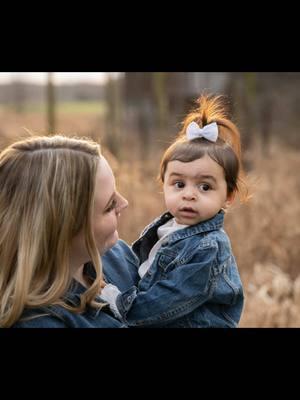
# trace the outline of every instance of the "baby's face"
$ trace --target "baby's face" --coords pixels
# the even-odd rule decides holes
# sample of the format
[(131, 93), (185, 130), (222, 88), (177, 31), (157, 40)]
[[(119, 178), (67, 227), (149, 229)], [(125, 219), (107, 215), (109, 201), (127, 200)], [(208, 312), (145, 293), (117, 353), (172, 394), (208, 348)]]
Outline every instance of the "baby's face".
[(193, 225), (211, 218), (219, 212), (221, 208), (225, 208), (233, 200), (227, 196), (227, 185), (225, 179), (223, 168), (207, 155), (206, 155), (191, 162), (170, 161), (167, 166), (164, 182), (164, 193), (166, 206), (168, 210), (174, 216), (177, 223), (187, 225)]

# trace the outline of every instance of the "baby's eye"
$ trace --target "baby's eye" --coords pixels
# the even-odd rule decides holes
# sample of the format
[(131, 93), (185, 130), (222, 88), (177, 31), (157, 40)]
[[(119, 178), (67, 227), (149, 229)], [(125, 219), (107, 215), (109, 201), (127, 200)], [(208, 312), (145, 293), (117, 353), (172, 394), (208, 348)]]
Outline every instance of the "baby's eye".
[(174, 186), (179, 189), (184, 188), (185, 185), (184, 182), (180, 181), (176, 181), (175, 183), (174, 181)]
[(200, 184), (199, 187), (200, 190), (205, 192), (206, 191), (207, 191), (211, 188), (210, 185), (203, 183), (205, 184)]

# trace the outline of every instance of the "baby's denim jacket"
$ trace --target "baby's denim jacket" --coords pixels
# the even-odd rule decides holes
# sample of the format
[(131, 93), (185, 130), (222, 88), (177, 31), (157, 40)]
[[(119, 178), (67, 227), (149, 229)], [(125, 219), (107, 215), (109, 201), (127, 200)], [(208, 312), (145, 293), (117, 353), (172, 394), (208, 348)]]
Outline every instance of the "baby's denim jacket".
[[(117, 298), (116, 304), (124, 322), (132, 327), (237, 327), (242, 313), (244, 298), (242, 285), (235, 259), (232, 253), (229, 239), (223, 228), (224, 218), (224, 212), (220, 211), (217, 215), (206, 221), (178, 230), (166, 237), (152, 264), (142, 279), (138, 280), (136, 272), (136, 284), (124, 291)], [(168, 212), (160, 216), (144, 229), (139, 239), (131, 246), (135, 255), (130, 256), (132, 271), (132, 262), (136, 258), (136, 270), (147, 259), (151, 249), (158, 239), (157, 232), (158, 227), (164, 224), (173, 216)], [(128, 247), (120, 240), (112, 252), (107, 254), (107, 261), (104, 266), (104, 271), (110, 272), (115, 264), (114, 254), (118, 254), (119, 262), (123, 252), (129, 260)], [(114, 279), (109, 281), (119, 287), (118, 279)]]

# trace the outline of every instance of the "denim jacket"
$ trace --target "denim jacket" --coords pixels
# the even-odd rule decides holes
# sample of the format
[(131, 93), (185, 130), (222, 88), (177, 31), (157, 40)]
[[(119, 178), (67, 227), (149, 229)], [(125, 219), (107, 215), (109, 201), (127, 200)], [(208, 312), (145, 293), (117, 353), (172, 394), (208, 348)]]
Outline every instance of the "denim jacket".
[[(141, 280), (135, 277), (136, 285), (126, 289), (117, 298), (116, 303), (119, 311), (125, 323), (132, 327), (237, 327), (243, 308), (243, 290), (235, 259), (232, 253), (229, 239), (223, 228), (224, 214), (223, 210), (209, 220), (178, 230), (166, 237), (151, 266)], [(132, 249), (137, 257), (131, 255), (131, 263), (138, 259), (136, 269), (146, 260), (151, 249), (158, 239), (157, 232), (158, 227), (164, 224), (173, 216), (169, 213), (165, 213), (146, 227), (141, 236), (133, 245)], [(114, 256), (117, 252), (115, 247), (114, 253), (109, 252), (103, 270), (108, 273), (119, 261)], [(117, 246), (120, 258), (125, 244), (119, 242)], [(109, 281), (121, 289), (119, 279), (113, 279)], [(129, 250), (126, 249), (127, 259)]]
[[(37, 308), (27, 309), (24, 311), (21, 317), (12, 327), (15, 328), (114, 328), (127, 327), (114, 317), (108, 306), (104, 306), (100, 309), (96, 309), (88, 306), (84, 312), (80, 314), (72, 312), (60, 306), (54, 305), (56, 306), (50, 306)], [(65, 297), (66, 303), (74, 305), (79, 305), (80, 301), (80, 295), (87, 289), (77, 281), (73, 280), (71, 287)], [(92, 278), (94, 275), (94, 271), (91, 264), (87, 263), (85, 267), (88, 269), (88, 273)], [(96, 300), (100, 300), (99, 296)]]

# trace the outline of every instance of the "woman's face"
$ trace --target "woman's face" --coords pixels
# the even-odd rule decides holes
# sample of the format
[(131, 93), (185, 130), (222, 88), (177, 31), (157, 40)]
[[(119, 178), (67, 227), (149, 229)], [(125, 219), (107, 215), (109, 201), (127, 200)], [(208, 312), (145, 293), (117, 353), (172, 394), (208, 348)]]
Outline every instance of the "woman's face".
[[(92, 223), (93, 230), (97, 248), (101, 255), (118, 241), (118, 230), (117, 232), (118, 219), (122, 210), (128, 206), (128, 201), (116, 191), (115, 181), (113, 173), (108, 163), (105, 158), (101, 156), (96, 176), (95, 191), (95, 198)], [(85, 244), (85, 237), (82, 229), (77, 236), (73, 239), (71, 252), (72, 254), (72, 259), (82, 262), (88, 262), (89, 258)]]
[(116, 243), (118, 239), (118, 230), (117, 232), (118, 219), (122, 210), (128, 206), (127, 200), (118, 193), (116, 189), (114, 175), (108, 163), (104, 157), (101, 157), (96, 177), (95, 198), (94, 217), (92, 223), (97, 247), (100, 253), (102, 254)]

